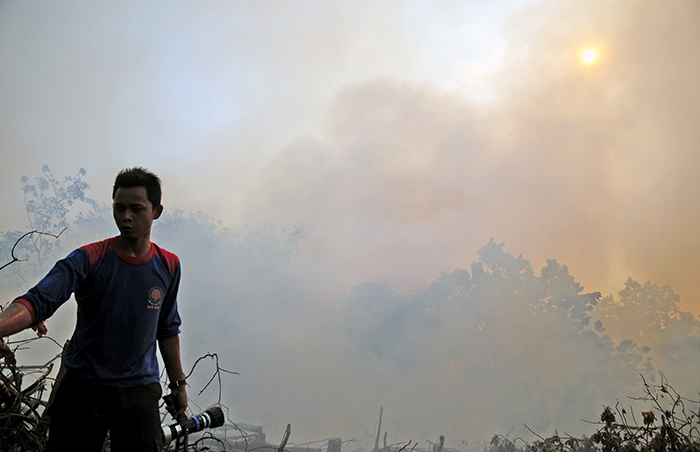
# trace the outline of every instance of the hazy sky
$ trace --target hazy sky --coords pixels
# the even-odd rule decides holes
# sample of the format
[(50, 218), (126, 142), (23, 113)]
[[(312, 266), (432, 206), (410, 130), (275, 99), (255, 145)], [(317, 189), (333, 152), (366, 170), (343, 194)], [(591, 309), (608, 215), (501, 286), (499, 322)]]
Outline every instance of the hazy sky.
[[(467, 268), (491, 236), (541, 268), (549, 257), (567, 265), (587, 291), (618, 292), (627, 277), (674, 287), (684, 309), (700, 313), (700, 210), (700, 4), (696, 1), (453, 1), (133, 1), (105, 2), (0, 0), (0, 198), (2, 231), (26, 227), (19, 177), (39, 175), (45, 163), (61, 178), (85, 167), (92, 197), (107, 203), (114, 174), (125, 166), (143, 165), (163, 176), (166, 206), (201, 210), (235, 227), (252, 214), (305, 230), (301, 256), (328, 270), (328, 292), (339, 297), (362, 281), (388, 279), (397, 290), (410, 290), (458, 267)], [(581, 54), (589, 47), (599, 52), (593, 64), (582, 63)]]

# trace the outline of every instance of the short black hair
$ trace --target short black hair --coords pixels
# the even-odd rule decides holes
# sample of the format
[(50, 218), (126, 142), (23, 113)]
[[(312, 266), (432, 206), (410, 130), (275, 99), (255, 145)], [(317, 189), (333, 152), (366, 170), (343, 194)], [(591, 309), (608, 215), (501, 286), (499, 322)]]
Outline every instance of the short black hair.
[(161, 181), (158, 176), (144, 168), (140, 167), (134, 167), (121, 170), (116, 177), (113, 188), (112, 199), (114, 199), (116, 192), (119, 188), (144, 187), (146, 188), (148, 200), (152, 203), (153, 208), (160, 206), (162, 193), (161, 188)]

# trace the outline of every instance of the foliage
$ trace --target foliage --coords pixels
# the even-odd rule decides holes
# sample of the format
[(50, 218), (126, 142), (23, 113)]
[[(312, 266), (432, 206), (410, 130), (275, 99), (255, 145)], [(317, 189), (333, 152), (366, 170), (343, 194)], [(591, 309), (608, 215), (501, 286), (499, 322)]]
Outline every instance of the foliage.
[(547, 438), (540, 438), (530, 444), (520, 439), (522, 445), (516, 445), (519, 439), (513, 440), (501, 435), (495, 435), (488, 446), (484, 448), (484, 452), (667, 452), (700, 452), (700, 400), (689, 400), (680, 396), (661, 373), (661, 382), (655, 385), (647, 383), (642, 375), (644, 395), (638, 399), (648, 404), (647, 411), (641, 411), (641, 419), (637, 419), (632, 410), (628, 411), (617, 403), (614, 409), (607, 405), (600, 416), (599, 427), (591, 436), (578, 438), (569, 436), (561, 437), (556, 434)]
[[(84, 203), (90, 210), (98, 209), (98, 203), (86, 195), (89, 186), (83, 179), (87, 172), (82, 168), (73, 176), (67, 176), (62, 179), (55, 177), (47, 165), (42, 165), (42, 175), (31, 179), (27, 176), (22, 176), (21, 181), (27, 219), (27, 229), (34, 232), (21, 241), (18, 240), (27, 232), (19, 231), (3, 231), (0, 235), (0, 255), (6, 261), (14, 260), (23, 264), (13, 266), (10, 272), (3, 273), (0, 283), (7, 291), (15, 291), (28, 285), (46, 271), (48, 266), (53, 264), (63, 251), (63, 241), (66, 235), (57, 240), (64, 230), (69, 228), (73, 219), (71, 215), (71, 207), (78, 203)], [(8, 256), (11, 249), (17, 254)]]
[(698, 375), (700, 371), (700, 363), (698, 351), (700, 347), (700, 318), (689, 312), (683, 312), (679, 306), (680, 299), (669, 286), (660, 287), (650, 282), (641, 284), (629, 278), (625, 283), (624, 289), (620, 291), (618, 301), (611, 296), (603, 298), (595, 309), (594, 316), (599, 319), (607, 334), (622, 345), (632, 342), (645, 349), (653, 359), (656, 369), (662, 369), (677, 382), (676, 386), (682, 393), (694, 390), (697, 379), (688, 382), (682, 381), (683, 376)]
[[(497, 422), (511, 426), (525, 417), (535, 415), (534, 426), (541, 431), (552, 427), (553, 419), (570, 418), (570, 408), (577, 405), (585, 414), (619, 393), (636, 393), (641, 383), (633, 376), (641, 374), (651, 382), (660, 368), (679, 376), (685, 391), (693, 389), (700, 366), (699, 345), (695, 331), (700, 324), (691, 314), (680, 312), (678, 300), (668, 289), (658, 290), (652, 284), (640, 285), (630, 279), (621, 295), (624, 306), (611, 305), (611, 297), (602, 298), (599, 292), (587, 292), (573, 277), (566, 266), (549, 259), (538, 277), (527, 260), (506, 252), (503, 244), (492, 240), (478, 251), (478, 260), (472, 264), (471, 271), (460, 269), (443, 274), (428, 287), (408, 294), (395, 293), (388, 281), (357, 285), (348, 300), (345, 314), (348, 337), (354, 340), (365, 359), (395, 366), (404, 379), (424, 375), (423, 369), (436, 369), (431, 375), (435, 388), (429, 385), (427, 398), (434, 399), (437, 406), (471, 406), (490, 407), (480, 415), (486, 424)], [(629, 319), (636, 329), (644, 322), (650, 323), (644, 336), (624, 337), (618, 329)], [(497, 400), (487, 398), (483, 388), (500, 388)], [(442, 396), (440, 386), (463, 389)], [(651, 356), (655, 348), (662, 351)]]
[(603, 299), (597, 309), (596, 314), (604, 319), (609, 328), (613, 328), (616, 335), (622, 335), (631, 339), (645, 338), (656, 341), (664, 341), (680, 333), (688, 335), (698, 335), (700, 331), (700, 324), (692, 313), (681, 311), (678, 305), (680, 299), (668, 285), (660, 287), (650, 282), (643, 284), (638, 283), (630, 278), (625, 283), (625, 288), (619, 293), (620, 297), (616, 302), (611, 295)]
[(32, 184), (28, 176), (21, 177), (25, 199), (29, 228), (43, 230), (64, 228), (69, 226), (68, 216), (70, 207), (77, 201), (85, 202), (92, 206), (96, 205), (95, 201), (84, 195), (89, 186), (82, 178), (88, 173), (81, 167), (76, 176), (67, 176), (62, 180), (58, 180), (47, 165), (42, 165), (42, 171), (43, 175), (35, 178)]

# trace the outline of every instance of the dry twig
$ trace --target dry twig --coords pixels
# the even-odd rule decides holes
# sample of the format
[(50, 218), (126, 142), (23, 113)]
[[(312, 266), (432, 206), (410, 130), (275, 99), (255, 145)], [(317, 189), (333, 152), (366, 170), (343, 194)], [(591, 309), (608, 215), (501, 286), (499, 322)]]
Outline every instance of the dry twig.
[(17, 239), (13, 246), (11, 250), (11, 261), (8, 262), (0, 266), (0, 271), (12, 264), (16, 262), (21, 262), (26, 260), (24, 259), (20, 259), (15, 256), (15, 252), (16, 248), (21, 241), (26, 237), (36, 234), (45, 235), (54, 237), (58, 239), (67, 228), (65, 228), (57, 234), (58, 235), (49, 233), (36, 230), (31, 231), (27, 232)]

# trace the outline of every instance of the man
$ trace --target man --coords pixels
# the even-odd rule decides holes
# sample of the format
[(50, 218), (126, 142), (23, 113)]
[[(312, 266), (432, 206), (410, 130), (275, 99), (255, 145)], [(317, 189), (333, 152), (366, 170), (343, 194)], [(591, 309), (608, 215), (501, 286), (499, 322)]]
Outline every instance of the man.
[(75, 331), (62, 357), (66, 372), (58, 387), (51, 407), (48, 446), (49, 451), (100, 451), (109, 430), (111, 451), (161, 451), (162, 445), (159, 406), (161, 391), (156, 349), (158, 345), (170, 383), (175, 406), (168, 408), (174, 416), (184, 412), (187, 402), (185, 379), (180, 360), (179, 328), (181, 323), (176, 300), (180, 278), (180, 265), (177, 257), (150, 241), (152, 223), (162, 215), (160, 178), (141, 167), (122, 170), (116, 177), (113, 189), (113, 215), (120, 234), (115, 237), (81, 247), (62, 260), (33, 288), (10, 304), (0, 315), (0, 337), (5, 337), (30, 327), (36, 328), (74, 293), (78, 307)]

